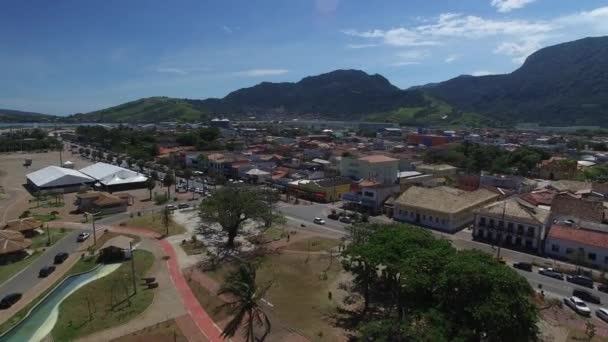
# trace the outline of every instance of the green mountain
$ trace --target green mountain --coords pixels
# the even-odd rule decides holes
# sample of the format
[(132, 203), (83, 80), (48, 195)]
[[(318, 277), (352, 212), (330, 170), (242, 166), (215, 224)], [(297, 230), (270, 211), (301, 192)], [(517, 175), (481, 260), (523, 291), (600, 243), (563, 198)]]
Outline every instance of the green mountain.
[(152, 97), (141, 99), (105, 109), (85, 114), (75, 114), (69, 117), (68, 120), (82, 122), (101, 122), (112, 123), (119, 122), (142, 123), (147, 123), (167, 121), (181, 121), (185, 122), (202, 121), (208, 119), (208, 113), (207, 109), (198, 104), (200, 101), (162, 97)]
[(509, 74), (476, 77), (470, 76), (463, 76), (422, 88), (427, 92), (464, 111), (472, 111), (495, 120), (512, 123), (523, 122), (535, 122), (547, 125), (571, 126), (576, 125), (595, 125), (608, 126), (608, 69), (608, 37), (598, 37), (578, 40), (541, 49), (530, 56), (520, 68)]
[(10, 123), (33, 122), (51, 122), (55, 121), (58, 117), (52, 115), (14, 110), (4, 109), (0, 109), (0, 123)]

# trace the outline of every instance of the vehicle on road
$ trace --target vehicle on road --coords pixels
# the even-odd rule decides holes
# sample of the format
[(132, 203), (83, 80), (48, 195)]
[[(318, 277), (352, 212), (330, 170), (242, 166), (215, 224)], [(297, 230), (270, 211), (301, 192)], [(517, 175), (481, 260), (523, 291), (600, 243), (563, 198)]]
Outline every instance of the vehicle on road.
[(40, 278), (44, 278), (46, 277), (55, 271), (56, 267), (54, 266), (46, 266), (39, 270), (39, 276)]
[(324, 225), (326, 222), (322, 219), (318, 217), (314, 218), (313, 222), (320, 225)]
[(332, 213), (328, 215), (328, 218), (333, 220), (337, 220), (339, 219), (339, 215), (335, 213)]
[(166, 209), (171, 210), (176, 210), (177, 208), (176, 206), (172, 204), (169, 204), (165, 206)]
[(345, 223), (349, 224), (352, 223), (352, 219), (347, 216), (344, 216), (340, 218), (339, 221)]
[(538, 271), (539, 274), (556, 279), (560, 280), (564, 280), (564, 275), (561, 273), (556, 271), (551, 268), (540, 268)]
[(597, 290), (601, 292), (608, 293), (608, 285), (603, 284), (599, 284), (601, 285), (598, 285)]
[(590, 288), (594, 288), (594, 284), (592, 279), (588, 277), (580, 275), (575, 275), (573, 276), (569, 275), (565, 277), (568, 282), (569, 282), (583, 286)]
[(0, 309), (8, 309), (22, 298), (22, 294), (20, 293), (13, 293), (6, 295), (0, 302)]
[(61, 252), (61, 253), (56, 254), (54, 258), (54, 264), (61, 264), (68, 258), (69, 254), (65, 252)]
[(189, 187), (188, 190), (190, 192), (195, 192), (196, 188), (192, 187)]
[(532, 265), (531, 263), (523, 262), (516, 262), (518, 263), (514, 263), (513, 266), (514, 268), (530, 272), (532, 272)]
[(178, 208), (181, 209), (189, 208), (190, 206), (189, 204), (185, 203), (180, 203), (179, 205), (178, 203)]
[(83, 242), (89, 238), (90, 237), (90, 233), (86, 232), (82, 232), (78, 234), (77, 238), (77, 242)]
[(195, 188), (194, 192), (198, 194), (204, 193), (202, 192), (204, 191), (200, 188)]
[(572, 295), (579, 298), (584, 301), (596, 304), (601, 304), (601, 300), (600, 300), (599, 296), (595, 295), (592, 293), (586, 290), (580, 289), (574, 289), (572, 293)]
[(580, 298), (573, 296), (572, 297), (568, 297), (564, 298), (564, 303), (573, 310), (579, 314), (585, 316), (590, 316), (591, 311), (584, 301), (583, 302)]
[(608, 322), (608, 309), (604, 308), (599, 308), (599, 309), (595, 311), (597, 317), (603, 320), (603, 321)]

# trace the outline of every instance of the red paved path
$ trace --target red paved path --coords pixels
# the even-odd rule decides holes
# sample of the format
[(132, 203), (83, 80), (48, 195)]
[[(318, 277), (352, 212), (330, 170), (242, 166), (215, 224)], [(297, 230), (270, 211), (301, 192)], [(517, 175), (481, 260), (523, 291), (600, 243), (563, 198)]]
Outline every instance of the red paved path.
[(220, 335), (220, 330), (215, 324), (206, 311), (202, 307), (186, 282), (177, 263), (177, 257), (173, 248), (167, 240), (163, 240), (160, 242), (162, 248), (169, 257), (167, 261), (171, 278), (177, 290), (180, 295), (185, 306), (190, 315), (199, 328), (211, 342), (220, 342), (225, 340)]

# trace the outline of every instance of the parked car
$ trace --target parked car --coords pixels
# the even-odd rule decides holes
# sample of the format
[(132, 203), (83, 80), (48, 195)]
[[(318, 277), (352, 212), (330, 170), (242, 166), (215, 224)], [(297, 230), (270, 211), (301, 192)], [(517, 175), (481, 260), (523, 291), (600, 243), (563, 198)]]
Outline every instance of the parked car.
[(46, 266), (39, 270), (39, 277), (42, 278), (46, 277), (55, 271), (56, 267), (54, 266)]
[(608, 293), (608, 285), (603, 284), (599, 284), (601, 285), (598, 285), (597, 290), (601, 292)]
[(344, 216), (342, 217), (341, 217), (339, 221), (345, 223), (349, 224), (352, 223), (351, 217), (350, 219), (348, 216)]
[(586, 303), (579, 298), (575, 296), (571, 296), (573, 297), (568, 297), (564, 298), (564, 303), (576, 312), (581, 315), (586, 316), (590, 316), (590, 310)]
[(166, 209), (171, 210), (176, 210), (177, 208), (176, 206), (172, 204), (169, 204), (165, 206)]
[(63, 252), (56, 254), (54, 258), (54, 264), (61, 264), (68, 258), (69, 254), (64, 252)]
[(566, 278), (567, 281), (576, 284), (590, 288), (594, 288), (594, 283), (592, 279), (588, 277), (579, 275), (573, 275), (575, 276), (568, 275)]
[(538, 271), (539, 274), (550, 277), (556, 279), (560, 280), (564, 280), (564, 277), (562, 273), (556, 271), (551, 268), (540, 268)]
[(86, 232), (82, 232), (78, 234), (77, 238), (77, 242), (82, 242), (86, 240), (90, 237), (90, 233)]
[(315, 223), (320, 225), (324, 225), (326, 222), (322, 219), (318, 217), (315, 217), (313, 221)]
[(181, 209), (189, 208), (190, 206), (189, 204), (185, 203), (180, 203), (179, 205), (178, 203), (178, 208)]
[(188, 190), (190, 192), (195, 192), (196, 188), (192, 187), (189, 187)]
[(22, 294), (20, 293), (13, 293), (6, 295), (0, 302), (0, 309), (8, 309), (22, 298)]
[(203, 190), (199, 188), (195, 188), (194, 192), (199, 194), (203, 193)]
[(328, 215), (328, 218), (333, 220), (337, 220), (339, 219), (339, 215), (334, 213), (332, 213)]
[(533, 265), (531, 263), (523, 262), (516, 262), (518, 263), (514, 263), (513, 266), (514, 268), (530, 272), (532, 272)]
[(579, 298), (584, 301), (596, 304), (601, 304), (601, 300), (600, 300), (599, 296), (595, 295), (589, 291), (581, 289), (574, 289), (572, 293), (572, 295)]
[(597, 317), (605, 321), (606, 322), (608, 322), (608, 309), (603, 308), (599, 308), (599, 309), (595, 311)]

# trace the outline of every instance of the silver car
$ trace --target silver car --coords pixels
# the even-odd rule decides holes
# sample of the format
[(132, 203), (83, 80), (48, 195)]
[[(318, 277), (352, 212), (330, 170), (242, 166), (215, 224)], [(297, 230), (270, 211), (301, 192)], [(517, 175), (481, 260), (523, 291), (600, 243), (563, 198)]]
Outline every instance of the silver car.
[(569, 297), (564, 298), (564, 300), (565, 304), (579, 314), (583, 316), (590, 316), (591, 311), (584, 301), (583, 302), (580, 298), (573, 296)]
[(599, 309), (595, 311), (597, 317), (603, 320), (603, 321), (608, 322), (608, 309), (604, 308), (599, 308)]

